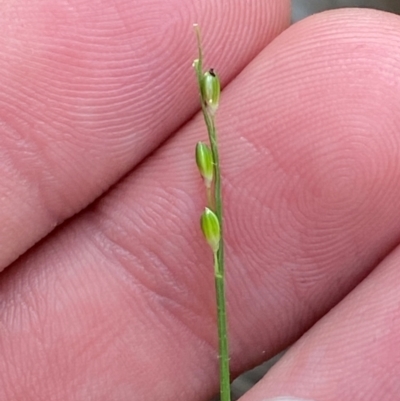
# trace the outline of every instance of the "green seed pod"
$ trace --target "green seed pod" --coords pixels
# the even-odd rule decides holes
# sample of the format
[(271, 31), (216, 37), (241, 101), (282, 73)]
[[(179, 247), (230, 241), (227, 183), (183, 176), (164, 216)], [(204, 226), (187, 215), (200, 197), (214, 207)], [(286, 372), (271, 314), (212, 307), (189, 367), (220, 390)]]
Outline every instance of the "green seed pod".
[(212, 153), (210, 147), (206, 144), (202, 142), (198, 142), (196, 145), (196, 163), (200, 173), (204, 180), (206, 187), (210, 189), (213, 179), (214, 167), (213, 162), (213, 158)]
[(218, 77), (212, 68), (203, 74), (202, 83), (202, 89), (201, 87), (203, 99), (211, 113), (214, 115), (219, 105), (220, 91), (220, 81)]
[(213, 252), (217, 252), (219, 248), (220, 236), (220, 227), (218, 218), (216, 214), (210, 209), (206, 207), (203, 213), (202, 213), (200, 222), (201, 224), (201, 228), (207, 242), (210, 246)]

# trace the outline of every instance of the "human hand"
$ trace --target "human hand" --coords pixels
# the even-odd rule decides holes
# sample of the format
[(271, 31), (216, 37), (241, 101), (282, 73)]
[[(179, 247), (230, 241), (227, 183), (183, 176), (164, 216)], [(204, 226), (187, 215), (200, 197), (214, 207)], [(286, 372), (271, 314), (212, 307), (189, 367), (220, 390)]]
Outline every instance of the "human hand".
[[(1, 146), (1, 261), (0, 306), (0, 401), (207, 400), (218, 390), (218, 367), (211, 253), (201, 237), (198, 220), (204, 204), (204, 191), (194, 163), (194, 144), (207, 135), (200, 114), (190, 121), (198, 106), (195, 77), (190, 65), (197, 52), (191, 25), (197, 21), (202, 28), (207, 63), (217, 68), (225, 86), (217, 116), (224, 187), (230, 337), (233, 371), (235, 375), (284, 349), (312, 327), (243, 401), (258, 401), (277, 396), (290, 395), (318, 401), (380, 399), (397, 400), (400, 350), (397, 334), (400, 328), (399, 251), (394, 249), (400, 237), (399, 79), (400, 52), (399, 17), (371, 11), (351, 10), (320, 14), (288, 29), (289, 1), (217, 2), (136, 2), (9, 3), (3, 10), (0, 90)], [(52, 231), (55, 225), (77, 213), (74, 218)]]

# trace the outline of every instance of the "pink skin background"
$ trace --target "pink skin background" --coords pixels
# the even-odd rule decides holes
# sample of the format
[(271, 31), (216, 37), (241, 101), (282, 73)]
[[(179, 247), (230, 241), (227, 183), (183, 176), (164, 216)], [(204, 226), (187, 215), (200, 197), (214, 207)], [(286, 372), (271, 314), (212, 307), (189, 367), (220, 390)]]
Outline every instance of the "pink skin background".
[(206, 401), (218, 391), (218, 367), (211, 254), (200, 233), (199, 217), (205, 202), (204, 189), (194, 164), (194, 144), (206, 138), (191, 61), (197, 54), (192, 22), (201, 24), (207, 65), (217, 68), (224, 86), (218, 120), (224, 187), (228, 299), (232, 368), (234, 376), (297, 342), (267, 376), (242, 399), (246, 401), (261, 401), (274, 396), (288, 395), (321, 401), (400, 400), (400, 250), (395, 250), (400, 238), (400, 17), (370, 10), (343, 10), (316, 15), (289, 28), (289, 0), (232, 0), (36, 1), (13, 0), (2, 5), (0, 28), (0, 266), (0, 401), (174, 401), (179, 400)]

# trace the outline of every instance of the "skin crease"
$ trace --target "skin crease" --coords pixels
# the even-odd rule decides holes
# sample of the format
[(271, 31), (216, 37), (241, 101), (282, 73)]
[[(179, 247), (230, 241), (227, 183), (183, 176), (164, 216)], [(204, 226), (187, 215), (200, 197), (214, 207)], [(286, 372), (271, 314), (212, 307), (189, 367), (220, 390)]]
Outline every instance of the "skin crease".
[[(258, 363), (292, 343), (318, 321), (256, 388), (242, 399), (249, 401), (287, 395), (316, 400), (399, 400), (398, 290), (399, 251), (393, 251), (400, 239), (399, 143), (400, 111), (399, 103), (400, 17), (367, 10), (345, 10), (317, 15), (288, 29), (288, 2), (254, 2), (251, 7), (225, 2), (208, 3), (163, 2), (163, 7), (138, 1), (134, 3), (70, 3), (49, 8), (32, 3), (34, 14), (17, 2), (10, 3), (3, 17), (1, 61), (1, 175), (4, 267), (50, 231), (59, 222), (82, 209), (114, 183), (110, 191), (46, 237), (3, 271), (0, 281), (0, 400), (117, 400), (208, 400), (218, 387), (213, 284), (210, 251), (201, 236), (197, 222), (206, 199), (194, 162), (194, 144), (206, 136), (201, 115), (190, 118), (198, 106), (194, 74), (190, 67), (196, 44), (188, 27), (195, 17), (202, 27), (207, 61), (212, 60), (225, 85), (217, 117), (223, 166), (231, 358), (234, 375)], [(161, 36), (171, 46), (169, 55), (154, 45)], [(170, 11), (170, 26), (160, 33), (159, 22)]]

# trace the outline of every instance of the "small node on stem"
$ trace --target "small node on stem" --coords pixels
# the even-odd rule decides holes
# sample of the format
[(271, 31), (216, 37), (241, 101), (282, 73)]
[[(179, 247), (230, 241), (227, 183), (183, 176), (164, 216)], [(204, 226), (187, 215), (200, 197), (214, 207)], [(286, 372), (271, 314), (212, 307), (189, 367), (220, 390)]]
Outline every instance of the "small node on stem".
[(214, 170), (214, 166), (212, 152), (209, 146), (201, 141), (196, 144), (196, 163), (199, 171), (204, 180), (206, 188), (210, 189), (213, 180)]
[(203, 99), (211, 115), (215, 115), (215, 113), (219, 105), (220, 93), (220, 82), (219, 78), (213, 69), (211, 68), (203, 74), (201, 82), (201, 90)]
[(202, 214), (200, 221), (203, 234), (207, 242), (210, 246), (214, 253), (218, 251), (219, 247), (220, 239), (220, 226), (218, 218), (214, 212), (210, 209), (207, 206)]

